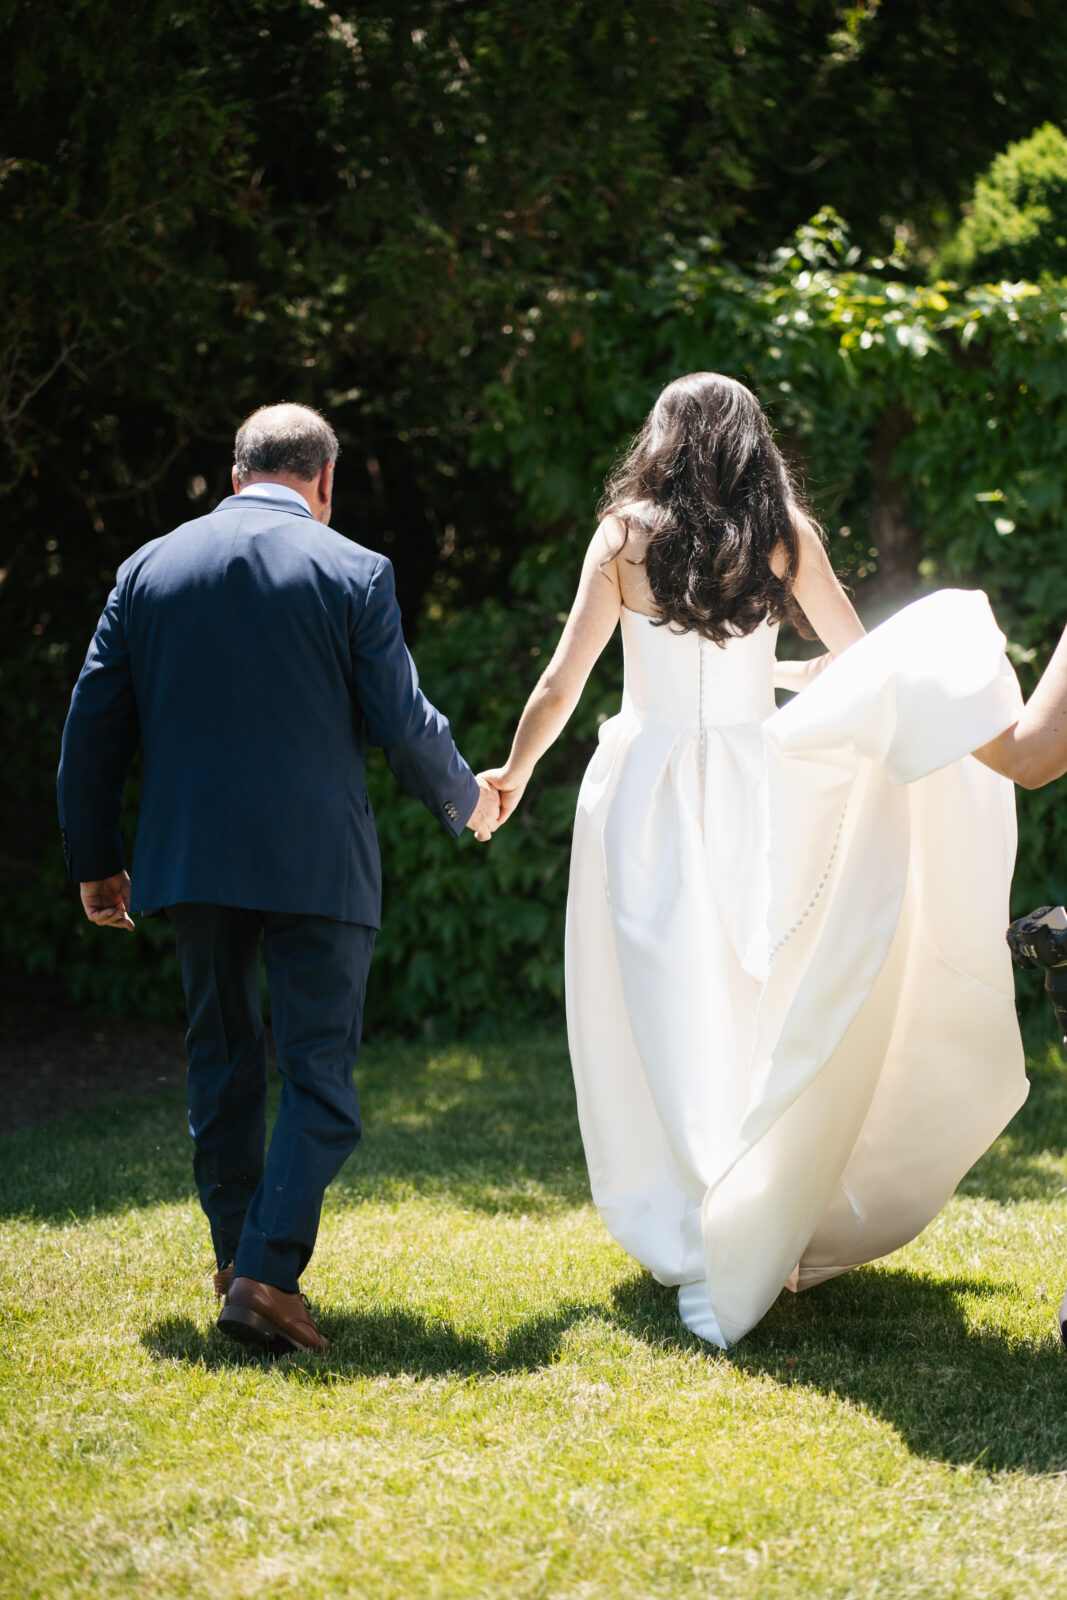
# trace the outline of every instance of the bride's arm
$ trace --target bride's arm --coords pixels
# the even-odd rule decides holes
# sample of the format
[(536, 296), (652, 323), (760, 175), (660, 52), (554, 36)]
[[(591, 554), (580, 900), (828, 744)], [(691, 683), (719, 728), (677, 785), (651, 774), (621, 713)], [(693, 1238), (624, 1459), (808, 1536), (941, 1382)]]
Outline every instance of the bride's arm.
[(825, 653), (816, 657), (804, 659), (796, 658), (775, 658), (773, 678), (774, 686), (796, 694), (814, 680), (834, 658), (831, 654)]
[[(793, 596), (829, 654), (804, 662), (777, 662), (775, 672), (775, 686), (798, 691), (827, 666), (829, 661), (863, 637), (865, 629), (834, 572), (821, 539), (809, 519), (798, 510), (794, 515), (799, 551), (798, 569), (793, 588)], [(787, 567), (785, 553), (780, 546), (771, 559), (772, 570), (780, 577)]]
[(976, 757), (994, 770), (1028, 789), (1039, 788), (1067, 773), (1067, 633), (1065, 629), (1047, 666), (1017, 723), (988, 744), (973, 752)]
[(599, 526), (587, 551), (575, 601), (552, 659), (531, 694), (519, 722), (506, 766), (480, 774), (499, 790), (501, 803), (499, 822), (505, 822), (519, 802), (537, 761), (558, 737), (575, 708), (591, 670), (611, 636), (619, 620), (621, 597), (615, 561), (620, 542), (613, 536), (615, 525), (608, 519)]

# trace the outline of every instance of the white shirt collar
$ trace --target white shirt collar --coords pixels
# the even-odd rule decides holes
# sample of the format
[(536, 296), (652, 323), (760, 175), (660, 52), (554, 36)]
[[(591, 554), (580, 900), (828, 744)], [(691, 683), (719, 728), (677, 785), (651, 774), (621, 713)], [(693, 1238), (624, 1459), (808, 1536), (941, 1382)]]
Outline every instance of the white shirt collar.
[(280, 498), (293, 500), (303, 506), (312, 515), (310, 504), (304, 496), (290, 486), (276, 482), (258, 482), (246, 486), (239, 491), (239, 497), (246, 496), (274, 499)]

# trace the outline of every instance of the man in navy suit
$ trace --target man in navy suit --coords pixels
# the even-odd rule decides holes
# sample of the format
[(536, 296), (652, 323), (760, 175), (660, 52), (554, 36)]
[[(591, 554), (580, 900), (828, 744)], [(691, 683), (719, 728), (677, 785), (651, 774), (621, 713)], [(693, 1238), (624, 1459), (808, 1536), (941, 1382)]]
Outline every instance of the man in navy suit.
[[(359, 1046), (366, 981), (381, 910), (381, 872), (375, 826), (364, 782), (365, 740), (380, 746), (396, 779), (454, 836), (467, 827), (488, 840), (500, 810), (496, 794), (459, 756), (445, 718), (425, 699), (403, 637), (390, 562), (328, 528), (338, 440), (324, 418), (308, 408), (282, 404), (254, 412), (237, 432), (232, 495), (217, 509), (140, 548), (122, 565), (78, 679), (64, 731), (57, 792), (68, 871), (91, 922), (132, 931), (130, 911), (165, 912), (174, 927), (188, 1009), (188, 1098), (197, 1188), (213, 1234), (223, 1331), (272, 1352), (328, 1348), (297, 1288), (314, 1246), (324, 1191), (360, 1138), (360, 1119), (352, 1072)], [(280, 1113), (266, 1148), (266, 1045), (259, 999), (260, 943), (270, 991), (277, 1061), (283, 1082)], [(131, 885), (124, 868), (119, 819), (124, 780), (138, 746), (144, 771)]]

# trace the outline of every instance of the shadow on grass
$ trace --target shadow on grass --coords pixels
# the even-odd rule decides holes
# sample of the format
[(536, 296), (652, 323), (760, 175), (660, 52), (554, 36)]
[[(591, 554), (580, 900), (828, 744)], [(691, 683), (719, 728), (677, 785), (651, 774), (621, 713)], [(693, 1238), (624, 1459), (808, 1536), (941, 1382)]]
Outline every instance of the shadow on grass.
[[(1055, 1295), (1048, 1305), (1049, 1339), (1029, 1346), (998, 1329), (997, 1298), (1011, 1298), (1011, 1288), (969, 1279), (931, 1281), (903, 1271), (868, 1267), (794, 1298), (785, 1294), (755, 1331), (725, 1358), (737, 1369), (847, 1400), (886, 1420), (916, 1454), (990, 1470), (1059, 1471), (1067, 1470), (1067, 1361), (1052, 1331)], [(361, 1062), (360, 1086), (368, 1123), (366, 1141), (331, 1192), (336, 1204), (355, 1191), (363, 1202), (404, 1189), (417, 1193), (438, 1190), (488, 1212), (583, 1205), (588, 1196), (563, 1035), (550, 1034), (479, 1047), (378, 1046)], [(102, 1108), (85, 1117), (5, 1138), (0, 1161), (0, 1215), (28, 1215), (65, 1224), (74, 1217), (191, 1198), (190, 1152), (178, 1096)], [(610, 1305), (565, 1306), (552, 1316), (532, 1318), (499, 1345), (401, 1310), (360, 1314), (327, 1311), (326, 1323), (337, 1344), (327, 1361), (290, 1358), (278, 1365), (307, 1381), (334, 1382), (358, 1375), (492, 1374), (539, 1369), (557, 1359), (566, 1333), (579, 1322), (601, 1323), (665, 1352), (707, 1350), (679, 1326), (672, 1296), (640, 1273), (619, 1286)], [(966, 1179), (962, 1191), (1000, 1201), (1059, 1195), (1064, 1183), (1057, 1168), (1067, 1128), (1067, 1082), (1056, 1046), (1033, 1060), (1034, 1092), (1003, 1138)], [(181, 1318), (150, 1326), (142, 1338), (153, 1355), (229, 1367), (245, 1358), (218, 1333)]]
[[(588, 1185), (574, 1106), (574, 1094), (563, 1032), (549, 1030), (509, 1041), (438, 1047), (381, 1043), (367, 1051), (357, 1073), (365, 1121), (365, 1137), (329, 1191), (331, 1205), (403, 1198), (407, 1193), (438, 1193), (485, 1213), (546, 1214), (588, 1202)], [(192, 1156), (182, 1096), (173, 1093), (147, 1099), (112, 1102), (70, 1119), (12, 1134), (0, 1141), (0, 1216), (24, 1216), (65, 1225), (72, 1219), (193, 1199)]]
[[(535, 1371), (557, 1362), (566, 1331), (581, 1321), (603, 1316), (602, 1305), (564, 1305), (554, 1314), (531, 1317), (498, 1343), (461, 1333), (452, 1324), (398, 1308), (364, 1313), (326, 1312), (319, 1320), (333, 1342), (333, 1349), (324, 1357), (291, 1355), (270, 1364), (279, 1372), (329, 1383), (362, 1376), (406, 1376), (421, 1379), (449, 1374), (464, 1377)], [(200, 1364), (212, 1371), (265, 1362), (263, 1357), (229, 1340), (213, 1326), (207, 1329), (186, 1317), (168, 1317), (152, 1324), (142, 1332), (141, 1344), (154, 1356)]]
[[(565, 1304), (553, 1314), (530, 1317), (499, 1343), (464, 1334), (447, 1322), (399, 1309), (360, 1313), (327, 1310), (321, 1319), (335, 1346), (326, 1358), (288, 1357), (274, 1366), (295, 1381), (331, 1384), (366, 1376), (428, 1378), (446, 1375), (485, 1377), (540, 1370), (560, 1360), (567, 1331), (582, 1323), (625, 1335), (670, 1359), (685, 1350), (790, 1388), (805, 1389), (859, 1406), (890, 1425), (914, 1455), (991, 1472), (1060, 1473), (1067, 1469), (1067, 1358), (1052, 1330), (1053, 1306), (1049, 1306), (1049, 1338), (1036, 1345), (1015, 1340), (996, 1327), (997, 1303), (1015, 1297), (1010, 1287), (962, 1278), (932, 1282), (904, 1271), (864, 1269), (796, 1297), (784, 1294), (759, 1327), (724, 1355), (687, 1333), (678, 1321), (674, 1293), (640, 1272), (615, 1287), (609, 1303)], [(188, 1318), (176, 1318), (154, 1323), (141, 1336), (145, 1348), (156, 1358), (194, 1362), (216, 1371), (255, 1362), (259, 1359)]]
[[(358, 1077), (365, 1118), (365, 1138), (330, 1190), (330, 1205), (402, 1200), (407, 1194), (441, 1194), (475, 1211), (547, 1215), (589, 1201), (565, 1038), (559, 1029), (530, 1035), (469, 1045), (375, 1044), (360, 1062)], [(148, 1100), (112, 1102), (68, 1120), (10, 1135), (0, 1142), (0, 1216), (28, 1216), (66, 1224), (73, 1218), (192, 1199), (191, 1150), (181, 1095), (169, 1094)], [(1032, 1092), (1005, 1134), (964, 1179), (959, 1192), (1000, 1202), (1057, 1199), (1067, 1188), (1062, 1159), (1067, 1135), (1067, 1074), (1061, 1049), (1047, 1042), (1031, 1054)]]
[(1067, 1067), (1061, 1047), (1046, 1039), (1028, 1049), (1027, 1068), (1031, 1083), (1029, 1096), (998, 1141), (963, 1179), (958, 1192), (1005, 1203), (1017, 1200), (1051, 1200), (1067, 1194), (1067, 1180), (1063, 1168), (1064, 1147), (1067, 1142)]
[(783, 1294), (761, 1324), (726, 1357), (737, 1370), (846, 1400), (889, 1422), (914, 1454), (991, 1471), (1059, 1473), (1067, 1469), (1067, 1358), (1054, 1327), (1055, 1297), (1048, 1302), (1047, 1336), (1038, 1343), (1026, 1342), (1003, 1327), (1016, 1293), (1011, 1285), (959, 1277), (931, 1280), (901, 1269), (863, 1268), (797, 1296)]

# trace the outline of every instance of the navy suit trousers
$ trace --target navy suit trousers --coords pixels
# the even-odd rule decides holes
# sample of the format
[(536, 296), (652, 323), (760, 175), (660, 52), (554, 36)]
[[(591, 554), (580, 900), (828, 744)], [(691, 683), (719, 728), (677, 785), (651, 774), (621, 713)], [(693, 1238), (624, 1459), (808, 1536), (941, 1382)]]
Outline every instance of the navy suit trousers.
[[(189, 902), (166, 908), (175, 933), (189, 1015), (187, 1083), (190, 1131), (195, 1144), (194, 1171), (200, 1200), (209, 1222), (218, 1265), (235, 1261), (235, 1272), (293, 1293), (314, 1248), (324, 1191), (359, 1141), (361, 1126), (352, 1070), (358, 1054), (367, 977), (375, 940), (373, 927), (316, 916), (277, 913)], [(268, 1147), (266, 1141), (267, 1060), (259, 981), (261, 940), (270, 998), (277, 1064), (282, 1080), (281, 1104)]]

